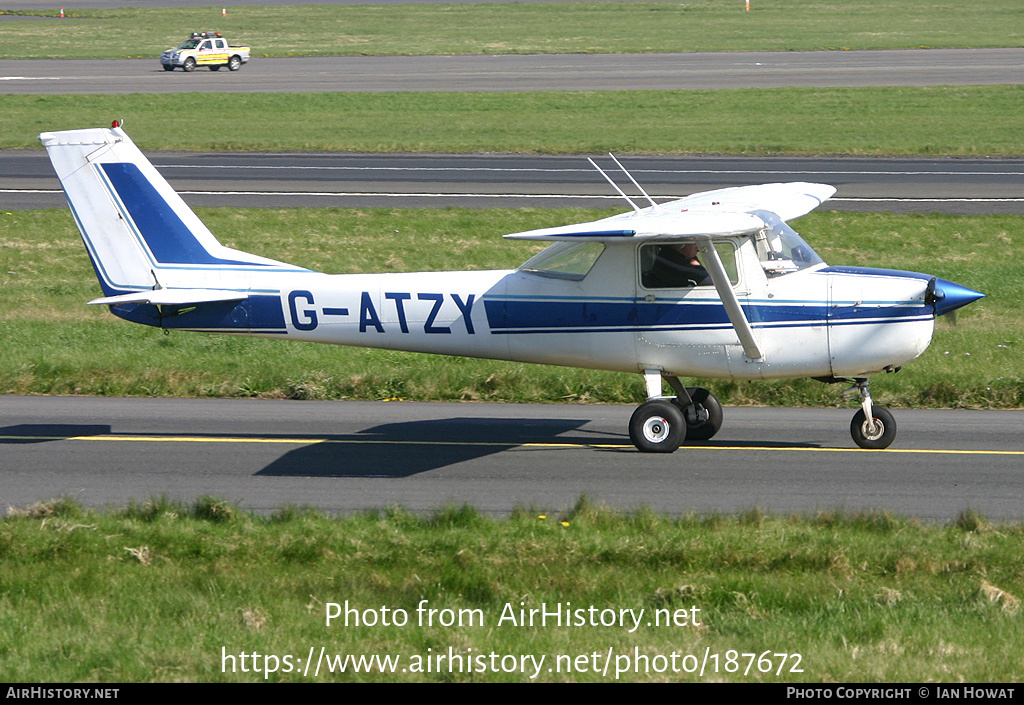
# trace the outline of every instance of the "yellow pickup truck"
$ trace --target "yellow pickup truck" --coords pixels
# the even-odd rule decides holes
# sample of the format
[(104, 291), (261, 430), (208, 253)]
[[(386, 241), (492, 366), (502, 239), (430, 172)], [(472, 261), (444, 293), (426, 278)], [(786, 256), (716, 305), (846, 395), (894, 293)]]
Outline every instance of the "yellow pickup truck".
[(160, 61), (165, 71), (173, 71), (176, 66), (187, 72), (193, 71), (197, 66), (208, 66), (212, 71), (216, 71), (226, 65), (230, 71), (237, 71), (243, 64), (248, 62), (250, 57), (250, 48), (229, 46), (227, 40), (218, 32), (195, 32), (177, 48), (162, 52)]

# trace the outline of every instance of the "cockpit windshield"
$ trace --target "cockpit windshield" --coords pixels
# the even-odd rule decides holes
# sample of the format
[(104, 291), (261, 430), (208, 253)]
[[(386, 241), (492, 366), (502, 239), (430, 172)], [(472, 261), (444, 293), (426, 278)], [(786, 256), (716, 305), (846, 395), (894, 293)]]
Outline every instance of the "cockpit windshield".
[(754, 234), (754, 242), (759, 260), (767, 276), (773, 277), (791, 273), (824, 263), (814, 250), (789, 226), (774, 213), (766, 211), (754, 212), (769, 226)]

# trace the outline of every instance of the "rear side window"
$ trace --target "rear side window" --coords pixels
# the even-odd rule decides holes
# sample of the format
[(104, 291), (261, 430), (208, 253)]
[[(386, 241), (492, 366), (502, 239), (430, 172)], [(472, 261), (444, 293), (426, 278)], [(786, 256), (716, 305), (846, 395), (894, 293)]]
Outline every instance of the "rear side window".
[(529, 260), (520, 267), (520, 271), (547, 277), (579, 281), (585, 278), (605, 249), (603, 242), (581, 242), (583, 243), (560, 242), (547, 248)]

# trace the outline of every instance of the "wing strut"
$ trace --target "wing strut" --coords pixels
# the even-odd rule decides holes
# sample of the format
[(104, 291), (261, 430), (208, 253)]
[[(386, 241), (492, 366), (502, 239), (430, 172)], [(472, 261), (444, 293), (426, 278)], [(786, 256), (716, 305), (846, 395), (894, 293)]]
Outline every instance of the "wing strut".
[(747, 357), (753, 360), (763, 359), (763, 354), (754, 338), (752, 329), (732, 288), (731, 282), (718, 253), (710, 239), (700, 239), (698, 243), (698, 248), (701, 254), (701, 260), (710, 275), (736, 333)]

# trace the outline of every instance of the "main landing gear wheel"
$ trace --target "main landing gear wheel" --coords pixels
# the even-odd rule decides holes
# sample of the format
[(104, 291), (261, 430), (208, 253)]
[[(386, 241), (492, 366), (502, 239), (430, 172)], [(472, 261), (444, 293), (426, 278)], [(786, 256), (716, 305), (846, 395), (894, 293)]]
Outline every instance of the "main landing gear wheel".
[(873, 424), (869, 424), (863, 409), (858, 410), (851, 421), (851, 434), (855, 443), (862, 448), (869, 449), (883, 449), (889, 447), (895, 439), (897, 431), (897, 427), (893, 416), (886, 408), (873, 404), (872, 409)]
[(683, 413), (687, 425), (686, 440), (710, 440), (720, 429), (723, 422), (723, 409), (718, 399), (705, 388), (691, 388), (687, 390), (693, 403), (690, 407), (677, 398), (676, 403)]
[(644, 403), (635, 410), (629, 424), (630, 437), (635, 446), (642, 452), (661, 453), (670, 453), (675, 451), (686, 438), (687, 427), (682, 412), (672, 401), (655, 400)]

